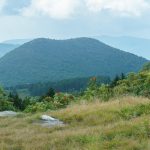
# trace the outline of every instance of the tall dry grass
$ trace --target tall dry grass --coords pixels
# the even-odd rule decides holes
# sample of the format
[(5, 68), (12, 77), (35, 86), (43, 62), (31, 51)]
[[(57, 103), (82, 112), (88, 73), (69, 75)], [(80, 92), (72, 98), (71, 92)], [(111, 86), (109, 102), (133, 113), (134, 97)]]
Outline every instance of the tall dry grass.
[(146, 106), (150, 104), (150, 100), (145, 98), (139, 97), (124, 97), (120, 98), (114, 99), (108, 102), (100, 102), (98, 99), (93, 101), (94, 102), (81, 101), (75, 104), (72, 104), (65, 109), (57, 111), (51, 111), (43, 113), (58, 118), (66, 123), (66, 126), (62, 127), (48, 128), (41, 127), (43, 126), (33, 124), (32, 121), (36, 120), (42, 115), (41, 113), (35, 114), (23, 114), (13, 118), (0, 118), (0, 150), (104, 150), (149, 150), (150, 148), (150, 125), (149, 127), (150, 120), (150, 116), (149, 112), (144, 115), (144, 110), (141, 110), (141, 115), (137, 116), (130, 119), (126, 119), (121, 116), (119, 112), (124, 109), (128, 109), (133, 108), (139, 105), (143, 105)]

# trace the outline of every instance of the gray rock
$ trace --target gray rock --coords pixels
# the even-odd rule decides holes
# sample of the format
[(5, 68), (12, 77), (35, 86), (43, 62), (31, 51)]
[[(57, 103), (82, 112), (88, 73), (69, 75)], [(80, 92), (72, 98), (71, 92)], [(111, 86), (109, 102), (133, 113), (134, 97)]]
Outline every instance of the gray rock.
[(42, 115), (41, 118), (42, 120), (49, 121), (58, 121), (58, 120), (47, 115)]
[(4, 112), (0, 112), (0, 117), (12, 117), (17, 115), (19, 113), (17, 113), (13, 111), (2, 111)]
[(63, 122), (59, 120), (46, 115), (42, 115), (40, 120), (34, 122), (34, 123), (42, 125), (44, 127), (51, 127), (60, 126), (64, 126), (64, 123)]

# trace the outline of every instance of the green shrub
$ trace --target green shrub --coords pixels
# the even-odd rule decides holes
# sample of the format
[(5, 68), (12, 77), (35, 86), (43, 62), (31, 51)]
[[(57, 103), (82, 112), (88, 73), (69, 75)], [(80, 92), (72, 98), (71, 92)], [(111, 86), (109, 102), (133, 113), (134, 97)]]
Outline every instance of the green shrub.
[(56, 94), (55, 94), (54, 98), (50, 97), (44, 97), (46, 98), (42, 99), (42, 102), (35, 102), (32, 104), (28, 105), (24, 112), (29, 113), (44, 112), (48, 110), (54, 110), (60, 108), (66, 107), (69, 103), (75, 99), (73, 95), (70, 94), (58, 93)]
[(13, 103), (9, 102), (10, 101), (0, 99), (0, 111), (12, 110), (16, 110), (15, 109), (13, 105)]
[(74, 96), (70, 94), (60, 93), (56, 93), (54, 97), (54, 98), (53, 102), (56, 108), (62, 108), (67, 106), (70, 102), (75, 100)]
[(25, 110), (24, 112), (29, 113), (43, 112), (47, 111), (48, 110), (54, 109), (54, 107), (52, 103), (46, 102), (38, 102), (32, 105), (29, 105)]
[(99, 93), (97, 95), (99, 96), (97, 97), (104, 101), (108, 101), (112, 96), (112, 89), (107, 85), (101, 85), (99, 88), (97, 93)]
[(129, 92), (128, 86), (125, 86), (127, 85), (123, 83), (123, 84), (120, 85), (113, 88), (113, 92), (114, 96), (127, 95)]
[(90, 87), (88, 87), (84, 93), (83, 97), (82, 98), (84, 99), (91, 100), (95, 98), (99, 98), (103, 101), (107, 101), (112, 97), (113, 93), (112, 94), (112, 89), (107, 85), (102, 84), (102, 85), (99, 86), (97, 85)]
[(88, 84), (88, 86), (84, 92), (83, 96), (83, 100), (84, 99), (90, 100), (94, 98), (98, 95), (98, 89), (99, 87), (97, 83), (97, 79), (94, 77), (92, 78), (91, 78)]
[(50, 97), (46, 97), (41, 101), (46, 102), (54, 102), (54, 98)]
[(14, 106), (13, 108), (13, 103), (10, 102), (8, 97), (5, 93), (3, 89), (0, 87), (0, 111), (11, 110), (15, 110)]

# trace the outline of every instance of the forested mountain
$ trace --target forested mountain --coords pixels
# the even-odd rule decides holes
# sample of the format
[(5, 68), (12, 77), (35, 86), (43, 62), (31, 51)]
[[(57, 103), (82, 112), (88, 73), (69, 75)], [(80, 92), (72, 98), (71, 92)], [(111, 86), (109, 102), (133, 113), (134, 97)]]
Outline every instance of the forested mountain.
[(146, 58), (150, 60), (150, 39), (139, 38), (135, 37), (123, 36), (119, 37), (105, 36), (98, 36), (94, 38), (98, 39), (103, 42), (109, 45), (119, 49), (124, 50), (128, 52), (130, 52), (139, 56), (145, 57)]
[(20, 46), (25, 43), (31, 41), (28, 39), (16, 39), (14, 40), (10, 40), (4, 41), (1, 43), (0, 44), (0, 59), (2, 57), (9, 52)]
[(8, 44), (0, 43), (0, 57), (4, 56), (5, 54), (18, 47), (20, 46), (18, 45)]
[(51, 81), (58, 81), (66, 79), (79, 77), (100, 76), (98, 75), (105, 76), (109, 76), (113, 77), (117, 74), (126, 73), (133, 71), (138, 71), (141, 67), (147, 60), (143, 58), (137, 56), (111, 47), (97, 40), (89, 38), (81, 38), (65, 40), (53, 40), (41, 38), (42, 39), (36, 39), (27, 43), (12, 51), (0, 59), (0, 83), (6, 86), (22, 84), (42, 82)]
[(2, 42), (5, 44), (10, 44), (17, 45), (21, 45), (30, 41), (32, 40), (30, 39), (15, 39), (11, 40), (7, 40)]

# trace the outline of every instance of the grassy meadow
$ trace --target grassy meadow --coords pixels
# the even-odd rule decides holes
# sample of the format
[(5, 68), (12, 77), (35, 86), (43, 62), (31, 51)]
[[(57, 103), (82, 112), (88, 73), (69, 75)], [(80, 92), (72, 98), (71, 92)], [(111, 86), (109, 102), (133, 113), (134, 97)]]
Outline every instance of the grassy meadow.
[[(107, 102), (102, 102), (98, 99), (93, 100), (88, 102), (83, 100), (79, 102), (70, 104), (67, 108), (62, 109), (55, 111), (49, 111), (44, 113), (26, 114), (23, 113), (15, 117), (8, 117), (0, 118), (0, 150), (150, 150), (150, 102), (147, 98), (127, 96), (113, 99)], [(65, 122), (66, 126), (49, 128), (38, 125), (33, 124), (34, 121), (39, 119), (42, 114), (49, 115), (59, 119)]]

